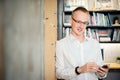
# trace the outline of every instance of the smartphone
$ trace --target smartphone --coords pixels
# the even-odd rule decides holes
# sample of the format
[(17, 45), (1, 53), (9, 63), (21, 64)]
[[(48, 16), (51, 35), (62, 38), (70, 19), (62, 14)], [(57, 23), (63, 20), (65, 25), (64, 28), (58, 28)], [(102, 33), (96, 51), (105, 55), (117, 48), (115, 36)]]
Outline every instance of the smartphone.
[(108, 67), (108, 65), (104, 65), (101, 67), (107, 69)]

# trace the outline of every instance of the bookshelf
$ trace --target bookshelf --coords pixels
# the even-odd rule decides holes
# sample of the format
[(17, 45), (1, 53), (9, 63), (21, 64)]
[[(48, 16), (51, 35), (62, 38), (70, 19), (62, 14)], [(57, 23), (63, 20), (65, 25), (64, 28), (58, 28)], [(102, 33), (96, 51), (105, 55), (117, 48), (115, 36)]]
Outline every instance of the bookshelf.
[[(74, 1), (68, 0), (58, 0), (59, 5), (58, 6), (58, 39), (60, 39), (66, 36), (70, 33), (71, 29), (71, 26), (69, 22), (69, 18), (71, 17), (72, 10), (76, 7), (80, 5), (85, 7), (89, 10), (90, 14), (90, 18), (89, 23), (86, 30), (87, 37), (90, 33), (91, 34), (90, 36), (91, 38), (95, 38), (101, 43), (120, 43), (120, 25), (118, 24), (113, 25), (115, 24), (113, 24), (115, 16), (116, 17), (117, 17), (120, 23), (120, 16), (119, 12), (120, 14), (119, 4), (118, 6), (114, 6), (113, 3), (113, 0), (107, 0), (112, 2), (109, 5), (111, 4), (111, 6), (112, 7), (103, 9), (103, 7), (98, 9), (98, 5), (96, 8), (96, 4), (95, 6), (97, 0), (94, 0), (94, 4), (88, 5), (91, 3), (90, 0), (72, 0)], [(76, 6), (75, 3), (75, 2), (77, 2)], [(114, 2), (117, 3), (116, 0)]]
[[(113, 40), (113, 35), (116, 33), (114, 32), (119, 33), (116, 31), (120, 31), (120, 26), (119, 24), (115, 25), (113, 25), (113, 18), (117, 16), (119, 19), (120, 22), (120, 5), (119, 7), (120, 3), (120, 0), (102, 0), (105, 1), (110, 1), (110, 3), (111, 7), (109, 8), (104, 6), (104, 9), (102, 6), (98, 6), (96, 1), (101, 1), (99, 0), (84, 0), (83, 5), (84, 3), (86, 4), (81, 6), (85, 6), (89, 11), (91, 16), (93, 16), (93, 13), (98, 14), (96, 15), (101, 14), (104, 16), (107, 16), (108, 20), (108, 24), (103, 23), (105, 24), (104, 25), (96, 24), (98, 25), (93, 24), (89, 24), (87, 27), (87, 29), (90, 29), (94, 31), (95, 30), (100, 31), (104, 31), (100, 33), (109, 33), (104, 35), (103, 35), (104, 37), (103, 38), (101, 37), (100, 45), (103, 52), (104, 57), (104, 61), (107, 62), (116, 62), (113, 60), (117, 57), (116, 56), (120, 55), (119, 52), (120, 54), (120, 40)], [(76, 6), (72, 4), (73, 1), (75, 5), (75, 3), (76, 1), (80, 1), (82, 0), (57, 0), (58, 4), (58, 31), (57, 29), (58, 33), (58, 40), (59, 40), (68, 35), (71, 30), (71, 25), (69, 23), (69, 19), (71, 15), (72, 10), (76, 7), (80, 5), (80, 4), (78, 5), (79, 2), (77, 2), (77, 5)], [(114, 80), (119, 80), (119, 75), (120, 69), (115, 70), (117, 69), (116, 68), (114, 69), (110, 69), (110, 73), (109, 71), (108, 76), (105, 80), (116, 79)], [(63, 1), (70, 1), (70, 5), (67, 5), (66, 7), (66, 3)], [(103, 4), (105, 3), (101, 3), (99, 4)], [(86, 3), (87, 2), (89, 3)], [(108, 35), (109, 34), (109, 37)]]

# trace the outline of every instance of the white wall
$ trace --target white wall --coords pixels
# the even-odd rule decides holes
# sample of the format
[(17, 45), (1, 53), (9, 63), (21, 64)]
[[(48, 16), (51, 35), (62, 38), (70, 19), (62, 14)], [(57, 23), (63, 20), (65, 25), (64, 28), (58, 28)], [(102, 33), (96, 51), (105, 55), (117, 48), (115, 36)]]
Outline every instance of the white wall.
[(99, 44), (102, 46), (100, 47), (104, 49), (104, 58), (105, 62), (116, 62), (116, 57), (119, 56), (120, 56), (120, 43), (105, 43), (107, 44), (104, 43)]

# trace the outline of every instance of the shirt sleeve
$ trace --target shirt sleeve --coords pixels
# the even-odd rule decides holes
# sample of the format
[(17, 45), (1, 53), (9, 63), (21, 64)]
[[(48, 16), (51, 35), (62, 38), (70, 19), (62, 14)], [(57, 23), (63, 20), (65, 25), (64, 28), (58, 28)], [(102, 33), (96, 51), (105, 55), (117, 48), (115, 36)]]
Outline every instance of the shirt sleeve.
[(64, 57), (64, 53), (63, 49), (64, 47), (61, 43), (57, 42), (56, 43), (56, 77), (59, 79), (71, 79), (76, 77), (77, 76), (75, 72), (75, 67), (70, 68), (65, 66), (64, 60), (65, 62)]
[(100, 80), (101, 79), (106, 78), (107, 74), (106, 74), (103, 76), (102, 77), (100, 76), (96, 73), (96, 74)]

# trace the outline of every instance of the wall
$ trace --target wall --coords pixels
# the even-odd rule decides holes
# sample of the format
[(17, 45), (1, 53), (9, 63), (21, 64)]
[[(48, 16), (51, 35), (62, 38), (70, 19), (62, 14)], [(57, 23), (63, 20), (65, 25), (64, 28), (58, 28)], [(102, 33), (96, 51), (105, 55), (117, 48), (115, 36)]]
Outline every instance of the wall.
[[(55, 43), (57, 39), (57, 1), (55, 0), (50, 0), (52, 1), (46, 0), (0, 0), (0, 80), (55, 80)], [(4, 77), (4, 67), (5, 69), (5, 79), (3, 79)], [(4, 63), (3, 65), (3, 58), (4, 59)], [(5, 64), (5, 66), (3, 66), (4, 64)], [(4, 55), (3, 53), (4, 51)]]
[(108, 43), (106, 44), (102, 43), (100, 44), (102, 49), (104, 49), (104, 62), (116, 62), (116, 57), (119, 56), (120, 56), (120, 44), (118, 43)]
[[(40, 18), (42, 18), (40, 14), (41, 14), (40, 9), (40, 0), (6, 0), (5, 3), (5, 16), (4, 21), (5, 19), (4, 25), (5, 23), (4, 30), (4, 47), (5, 65), (5, 80), (44, 80), (44, 64), (43, 60), (44, 44), (44, 29), (42, 25), (41, 27), (41, 22)], [(42, 10), (41, 10), (42, 12), (44, 11)]]
[(4, 16), (3, 18), (4, 14), (4, 1), (2, 0), (0, 0), (0, 80), (4, 80), (4, 69), (3, 56), (3, 26), (4, 28), (3, 21)]

